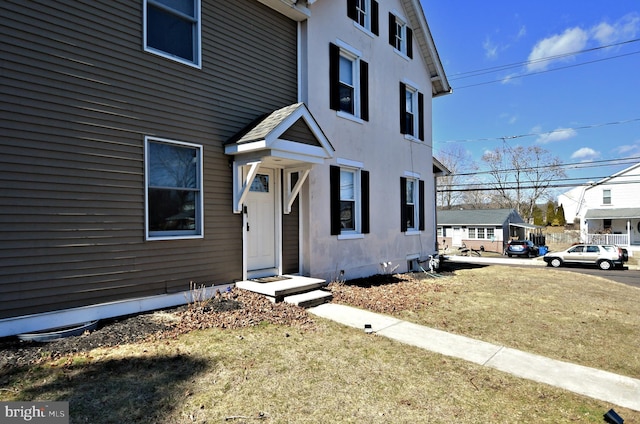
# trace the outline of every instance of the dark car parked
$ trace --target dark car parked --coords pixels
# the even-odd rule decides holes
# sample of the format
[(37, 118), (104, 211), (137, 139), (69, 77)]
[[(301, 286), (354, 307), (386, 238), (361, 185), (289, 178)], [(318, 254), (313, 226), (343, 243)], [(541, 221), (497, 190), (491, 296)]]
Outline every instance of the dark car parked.
[(509, 241), (505, 250), (506, 255), (510, 257), (515, 256), (519, 256), (534, 257), (538, 256), (539, 252), (538, 247), (534, 245), (534, 243), (528, 240), (512, 240)]

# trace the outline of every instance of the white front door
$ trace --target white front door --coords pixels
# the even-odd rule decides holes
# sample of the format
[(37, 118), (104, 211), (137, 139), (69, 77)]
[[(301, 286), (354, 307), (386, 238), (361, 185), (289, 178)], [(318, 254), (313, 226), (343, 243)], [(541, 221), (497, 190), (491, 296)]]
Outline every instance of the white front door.
[(277, 186), (274, 169), (260, 169), (251, 186), (245, 202), (246, 210), (246, 242), (247, 272), (253, 277), (257, 277), (277, 274), (276, 251), (276, 190)]
[(457, 247), (462, 246), (462, 229), (459, 227), (453, 227), (452, 238), (452, 245), (453, 247)]

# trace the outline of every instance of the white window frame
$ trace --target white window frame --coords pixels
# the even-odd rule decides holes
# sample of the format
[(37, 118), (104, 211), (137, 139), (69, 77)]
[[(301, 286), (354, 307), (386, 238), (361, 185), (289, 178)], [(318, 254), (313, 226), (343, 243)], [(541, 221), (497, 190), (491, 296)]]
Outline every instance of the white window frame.
[[(486, 238), (490, 240), (493, 239), (495, 239), (495, 228), (489, 227), (487, 227), (486, 230)], [(490, 233), (492, 234), (489, 234)]]
[(407, 176), (405, 190), (407, 190), (409, 183), (413, 184), (412, 197), (410, 200), (407, 195), (406, 200), (406, 205), (413, 205), (413, 226), (411, 227), (407, 226), (407, 233), (414, 233), (419, 232), (420, 224), (419, 220), (420, 216), (420, 213), (419, 209), (420, 205), (419, 198), (419, 188), (420, 186), (418, 178), (412, 177)]
[(610, 189), (603, 189), (602, 194), (603, 192), (603, 197), (602, 204), (605, 205), (611, 205), (612, 203), (612, 190)]
[[(360, 61), (362, 54), (359, 50), (353, 48), (340, 40), (336, 40), (336, 44), (340, 50), (340, 58), (344, 58), (350, 61), (352, 66), (352, 75), (353, 79), (352, 83), (353, 87), (353, 114), (346, 111), (338, 110), (336, 114), (340, 117), (356, 121), (357, 122), (362, 123), (361, 114), (361, 95), (360, 90), (361, 86), (360, 75)], [(338, 84), (344, 84), (340, 74)]]
[(395, 16), (395, 37), (394, 50), (399, 53), (404, 57), (408, 58), (407, 45), (407, 24), (405, 20), (399, 17), (399, 15), (394, 11), (390, 12)]
[(475, 227), (469, 227), (467, 230), (468, 234), (468, 238), (471, 239), (475, 239), (477, 234), (476, 229)]
[[(202, 55), (201, 18), (201, 0), (192, 0), (194, 4), (194, 16), (189, 16), (184, 13), (164, 4), (162, 0), (143, 0), (143, 45), (144, 51), (158, 55), (168, 59), (176, 61), (189, 66), (201, 69), (202, 65)], [(172, 14), (183, 20), (192, 22), (193, 28), (193, 35), (194, 45), (192, 46), (194, 59), (191, 61), (154, 47), (148, 46), (147, 35), (148, 32), (147, 23), (148, 8), (150, 5), (161, 9), (164, 11)]]
[[(405, 80), (403, 82), (405, 85), (405, 113), (411, 113), (413, 117), (412, 127), (411, 129), (412, 133), (410, 134), (407, 132), (404, 137), (413, 141), (420, 141), (419, 138), (419, 108), (418, 99), (419, 91), (414, 84)], [(406, 101), (409, 94), (411, 95), (411, 102)]]
[[(148, 241), (165, 240), (190, 239), (199, 239), (204, 237), (203, 182), (203, 146), (196, 144), (149, 136), (145, 136), (145, 150), (144, 166), (145, 184), (145, 238)], [(160, 143), (193, 149), (196, 149), (197, 154), (196, 187), (195, 206), (195, 230), (158, 231), (149, 231), (149, 206), (150, 201), (149, 197), (150, 179), (150, 162), (149, 145), (152, 143)]]
[(354, 21), (357, 26), (362, 28), (366, 30), (367, 32), (371, 32), (371, 0), (356, 0), (356, 13), (357, 19)]
[[(353, 174), (354, 206), (353, 216), (354, 224), (354, 229), (342, 230), (338, 238), (339, 240), (348, 239), (364, 238), (364, 234), (362, 232), (362, 218), (361, 214), (362, 210), (361, 187), (361, 172), (364, 166), (362, 163), (351, 160), (338, 158), (336, 162), (340, 167), (341, 178), (342, 176), (342, 172), (350, 172)], [(340, 197), (340, 201), (342, 201), (342, 197)], [(339, 181), (342, 182), (342, 177)]]

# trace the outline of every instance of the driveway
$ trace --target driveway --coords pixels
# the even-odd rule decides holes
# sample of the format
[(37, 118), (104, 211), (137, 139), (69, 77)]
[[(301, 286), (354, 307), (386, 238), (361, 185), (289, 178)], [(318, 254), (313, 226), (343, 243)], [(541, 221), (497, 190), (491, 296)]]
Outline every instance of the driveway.
[[(517, 266), (528, 266), (546, 268), (546, 264), (541, 257), (529, 259), (530, 258), (486, 257), (464, 256), (446, 256), (446, 262), (452, 268), (465, 267), (465, 264), (487, 266), (494, 265)], [(593, 267), (565, 266), (552, 269), (568, 272), (575, 272), (600, 277), (620, 283), (640, 288), (640, 272), (637, 266), (625, 267), (622, 269), (619, 268), (606, 271)]]

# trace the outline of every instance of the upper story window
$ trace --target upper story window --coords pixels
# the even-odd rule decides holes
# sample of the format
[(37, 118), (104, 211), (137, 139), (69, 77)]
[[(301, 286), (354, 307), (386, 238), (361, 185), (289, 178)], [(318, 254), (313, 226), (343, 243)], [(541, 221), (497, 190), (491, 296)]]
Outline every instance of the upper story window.
[(348, 113), (355, 116), (355, 95), (356, 97), (355, 80), (357, 59), (344, 55), (340, 55), (339, 62), (339, 90), (340, 110)]
[(389, 43), (399, 52), (410, 58), (413, 58), (413, 35), (412, 31), (402, 19), (390, 12), (389, 15)]
[(424, 96), (415, 88), (400, 81), (400, 132), (409, 138), (424, 141)]
[(611, 194), (611, 190), (609, 189), (603, 189), (603, 203), (604, 205), (608, 205), (612, 204)]
[(147, 137), (145, 141), (146, 221), (146, 239), (199, 238), (203, 236), (202, 188), (202, 146), (169, 140)]
[(200, 21), (200, 0), (144, 0), (144, 49), (171, 59), (199, 68), (201, 64)]
[(378, 2), (375, 0), (347, 0), (347, 16), (351, 19), (360, 27), (376, 35), (379, 35), (379, 11)]
[(358, 51), (345, 45), (340, 46), (330, 43), (330, 94), (330, 108), (347, 116), (367, 121), (369, 117), (368, 103), (369, 99), (368, 88), (368, 63), (362, 60)]
[(362, 235), (369, 232), (369, 172), (362, 169), (360, 164), (352, 164), (330, 167), (330, 197), (331, 219), (331, 234), (340, 236), (344, 238), (362, 237)]
[(424, 181), (412, 176), (400, 177), (401, 222), (401, 232), (407, 232), (424, 230), (425, 213), (424, 194), (425, 190)]

